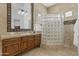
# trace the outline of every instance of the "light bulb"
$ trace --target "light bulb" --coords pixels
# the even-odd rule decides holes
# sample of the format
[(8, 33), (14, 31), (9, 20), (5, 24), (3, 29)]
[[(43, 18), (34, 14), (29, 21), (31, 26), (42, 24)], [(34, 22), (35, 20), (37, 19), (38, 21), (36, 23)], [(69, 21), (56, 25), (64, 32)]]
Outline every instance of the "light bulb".
[(25, 14), (23, 13), (25, 12), (21, 12), (21, 15)]
[(19, 9), (18, 14), (21, 14), (21, 11)]
[(27, 13), (26, 11), (25, 16), (29, 14)]

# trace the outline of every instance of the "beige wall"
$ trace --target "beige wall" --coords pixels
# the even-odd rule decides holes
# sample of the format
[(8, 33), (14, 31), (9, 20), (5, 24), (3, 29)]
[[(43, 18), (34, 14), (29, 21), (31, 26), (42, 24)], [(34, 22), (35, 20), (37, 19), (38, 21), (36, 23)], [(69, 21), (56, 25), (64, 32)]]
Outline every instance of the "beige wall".
[(47, 8), (43, 5), (40, 3), (35, 3), (34, 6), (34, 25), (38, 19), (38, 14), (39, 12), (42, 16), (47, 14)]
[(72, 47), (73, 45), (74, 33), (73, 31), (74, 25), (72, 24), (68, 25), (65, 25), (64, 28), (64, 37), (65, 41), (64, 42), (65, 46)]
[(76, 3), (59, 3), (53, 6), (49, 7), (47, 12), (50, 14), (58, 13), (62, 13), (65, 14), (65, 12), (72, 11), (72, 15), (74, 16), (66, 17), (65, 16), (65, 20), (69, 20), (76, 19), (78, 15), (78, 4)]
[(7, 32), (7, 5), (3, 3), (0, 3), (0, 33)]

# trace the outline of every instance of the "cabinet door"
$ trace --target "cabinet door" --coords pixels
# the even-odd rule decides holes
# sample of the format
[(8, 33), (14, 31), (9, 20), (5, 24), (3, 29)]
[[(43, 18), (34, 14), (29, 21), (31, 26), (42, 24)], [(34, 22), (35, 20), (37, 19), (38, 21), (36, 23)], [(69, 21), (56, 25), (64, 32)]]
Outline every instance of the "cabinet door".
[(3, 47), (3, 54), (4, 56), (15, 55), (17, 54), (19, 50), (19, 46), (17, 42), (16, 44), (14, 44)]
[(28, 39), (28, 49), (30, 49), (34, 48), (34, 36), (29, 36)]
[(41, 35), (39, 34), (37, 35), (35, 35), (35, 47), (40, 45), (41, 41)]
[(12, 38), (8, 39), (4, 39), (2, 42), (2, 54), (4, 55), (8, 55), (6, 56), (11, 55), (15, 55), (19, 53), (20, 51), (20, 43), (21, 39), (19, 38)]
[(28, 42), (27, 44), (28, 40), (27, 37), (22, 37), (21, 44), (21, 49), (23, 52), (26, 48), (26, 51), (28, 47), (27, 46)]
[(21, 45), (21, 50), (27, 49), (27, 42), (25, 41), (26, 42), (22, 42)]

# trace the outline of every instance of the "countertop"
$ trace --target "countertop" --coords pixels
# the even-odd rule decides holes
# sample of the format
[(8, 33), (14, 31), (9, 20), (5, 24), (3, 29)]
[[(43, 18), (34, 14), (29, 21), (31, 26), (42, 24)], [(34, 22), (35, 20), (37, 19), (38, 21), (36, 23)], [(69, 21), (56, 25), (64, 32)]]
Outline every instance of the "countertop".
[(10, 38), (19, 37), (30, 35), (33, 35), (40, 34), (40, 32), (32, 33), (34, 32), (9, 32), (1, 34), (0, 35), (0, 40), (6, 39)]

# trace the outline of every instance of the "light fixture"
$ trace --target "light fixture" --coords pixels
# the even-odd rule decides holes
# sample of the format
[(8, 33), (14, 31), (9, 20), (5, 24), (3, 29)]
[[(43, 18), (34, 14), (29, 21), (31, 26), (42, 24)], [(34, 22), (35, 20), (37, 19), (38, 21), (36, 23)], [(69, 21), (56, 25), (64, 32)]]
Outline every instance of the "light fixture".
[(27, 10), (26, 12), (23, 8), (19, 8), (18, 14), (25, 15), (25, 16), (28, 15)]
[(19, 9), (18, 14), (21, 14), (21, 10), (20, 11)]
[(25, 14), (24, 13), (24, 12), (25, 11), (21, 12), (21, 15)]

